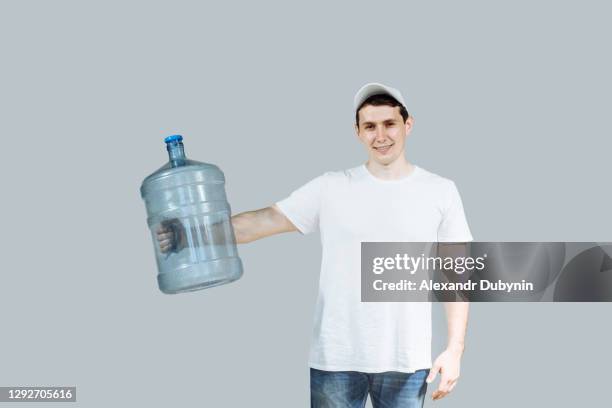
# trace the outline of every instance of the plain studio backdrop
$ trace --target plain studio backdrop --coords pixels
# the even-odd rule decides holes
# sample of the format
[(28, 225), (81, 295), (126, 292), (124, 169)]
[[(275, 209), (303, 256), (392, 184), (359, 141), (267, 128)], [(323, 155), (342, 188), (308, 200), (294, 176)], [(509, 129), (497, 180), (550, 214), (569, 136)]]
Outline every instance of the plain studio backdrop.
[[(321, 256), (318, 235), (285, 234), (238, 247), (246, 272), (236, 283), (195, 293), (169, 296), (158, 292), (153, 249), (139, 192), (141, 180), (168, 160), (162, 138), (175, 132), (184, 135), (187, 157), (216, 164), (226, 173), (226, 191), (234, 213), (268, 206), (319, 174), (362, 164), (367, 156), (353, 133), (352, 95), (365, 82), (380, 81), (401, 89), (417, 122), (407, 144), (408, 160), (457, 182), (476, 241), (612, 241), (609, 114), (611, 106), (610, 5), (599, 1), (427, 2), (299, 2), (101, 2), (6, 2), (0, 5), (2, 177), (2, 245), (0, 385), (75, 385), (81, 407), (137, 406), (164, 407), (296, 407), (309, 405), (308, 353)], [(549, 406), (602, 405), (608, 387), (610, 356), (610, 304), (514, 304), (473, 304), (460, 382), (453, 394), (435, 406)], [(434, 353), (445, 347), (445, 321), (441, 305), (435, 305)]]

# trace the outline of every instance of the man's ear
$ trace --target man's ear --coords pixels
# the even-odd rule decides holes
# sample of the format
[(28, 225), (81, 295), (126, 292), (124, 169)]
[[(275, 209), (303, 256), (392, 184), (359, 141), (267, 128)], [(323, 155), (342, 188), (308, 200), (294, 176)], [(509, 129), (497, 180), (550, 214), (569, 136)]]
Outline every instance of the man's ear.
[(406, 131), (409, 132), (411, 131), (414, 125), (414, 117), (411, 115), (410, 114), (405, 123)]
[(359, 121), (360, 117), (359, 114), (359, 110), (356, 115), (356, 122), (354, 124), (355, 133), (358, 138), (359, 138)]

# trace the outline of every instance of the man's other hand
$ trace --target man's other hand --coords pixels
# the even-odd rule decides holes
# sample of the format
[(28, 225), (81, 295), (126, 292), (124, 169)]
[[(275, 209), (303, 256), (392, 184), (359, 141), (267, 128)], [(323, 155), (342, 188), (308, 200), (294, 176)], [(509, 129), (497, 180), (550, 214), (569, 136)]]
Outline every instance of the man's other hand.
[(460, 362), (462, 354), (462, 351), (448, 348), (438, 356), (434, 363), (426, 380), (427, 383), (431, 383), (436, 377), (439, 371), (441, 374), (441, 378), (437, 390), (432, 393), (432, 399), (437, 400), (444, 397), (453, 390), (457, 383), (460, 373)]

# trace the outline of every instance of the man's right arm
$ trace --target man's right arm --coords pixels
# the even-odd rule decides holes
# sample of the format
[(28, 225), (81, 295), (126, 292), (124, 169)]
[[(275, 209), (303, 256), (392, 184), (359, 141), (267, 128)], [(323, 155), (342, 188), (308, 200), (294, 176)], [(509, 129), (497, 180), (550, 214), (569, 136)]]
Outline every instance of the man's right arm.
[[(250, 242), (279, 233), (297, 231), (297, 229), (281, 211), (275, 204), (271, 206), (257, 210), (240, 213), (231, 217), (236, 243), (240, 244)], [(166, 253), (170, 251), (176, 251), (180, 250), (186, 246), (186, 233), (185, 229), (178, 219), (171, 219), (163, 222), (157, 230), (157, 238), (161, 252)], [(223, 223), (208, 225), (210, 231), (210, 235), (223, 238)], [(198, 234), (198, 229), (192, 229), (191, 234)]]
[(232, 216), (231, 220), (235, 235), (237, 244), (247, 243), (273, 235), (285, 232), (297, 231), (297, 229), (281, 211), (275, 204), (268, 207), (257, 210), (245, 212)]

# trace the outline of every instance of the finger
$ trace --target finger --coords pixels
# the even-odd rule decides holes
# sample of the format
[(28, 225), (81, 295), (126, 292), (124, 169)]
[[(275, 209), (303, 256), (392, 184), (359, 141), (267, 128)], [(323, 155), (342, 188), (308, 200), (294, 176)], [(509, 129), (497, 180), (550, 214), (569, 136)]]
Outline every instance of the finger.
[(158, 234), (161, 233), (168, 232), (169, 230), (170, 229), (164, 226), (160, 225), (160, 227), (159, 225), (156, 231)]
[(441, 379), (438, 389), (438, 391), (445, 393), (451, 392), (450, 391), (450, 383), (446, 381), (442, 381)]
[(158, 241), (169, 240), (173, 239), (172, 238), (172, 234), (170, 233), (158, 233), (157, 236)]
[(431, 383), (436, 377), (438, 372), (440, 371), (440, 367), (436, 365), (434, 365), (431, 369), (429, 374), (426, 380), (427, 383)]
[(453, 381), (452, 379), (448, 378), (449, 377), (443, 374), (445, 373), (442, 373), (438, 389), (439, 390), (446, 393), (450, 391), (450, 386), (452, 385)]
[(448, 393), (441, 391), (437, 390), (432, 393), (432, 399), (434, 400), (438, 400), (445, 397)]

